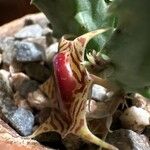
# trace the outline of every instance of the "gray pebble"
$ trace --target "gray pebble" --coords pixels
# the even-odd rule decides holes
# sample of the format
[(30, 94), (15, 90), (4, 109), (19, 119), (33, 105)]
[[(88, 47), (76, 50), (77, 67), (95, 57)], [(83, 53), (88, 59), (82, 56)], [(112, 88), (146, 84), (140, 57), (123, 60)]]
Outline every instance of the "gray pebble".
[(15, 57), (16, 51), (14, 47), (15, 45), (15, 41), (13, 37), (8, 37), (4, 38), (1, 38), (0, 41), (0, 52), (2, 52), (2, 59), (3, 63), (8, 64), (8, 65), (11, 64)]
[(99, 85), (95, 84), (94, 84), (92, 88), (92, 93), (91, 98), (95, 100), (102, 101), (105, 97), (106, 99), (106, 89), (103, 87)]
[(50, 70), (45, 67), (45, 66), (38, 63), (28, 63), (30, 64), (26, 64), (25, 67), (25, 71), (28, 76), (32, 79), (36, 80), (40, 82), (44, 82), (45, 81), (49, 78), (50, 74)]
[(33, 91), (37, 90), (37, 89), (39, 85), (37, 81), (33, 80), (24, 80), (20, 87), (19, 92), (22, 97), (27, 98), (27, 96), (29, 92), (33, 92)]
[(19, 39), (23, 39), (31, 37), (38, 37), (42, 36), (43, 30), (41, 26), (37, 24), (33, 24), (33, 25), (26, 26), (20, 30), (20, 31), (15, 34), (15, 38)]
[(110, 143), (111, 144), (112, 144), (118, 148), (120, 149), (118, 150), (150, 150), (150, 146), (149, 141), (146, 137), (145, 135), (141, 135), (136, 133), (137, 132), (131, 131), (133, 130), (120, 129), (108, 134), (107, 139), (106, 141)]
[(12, 93), (13, 95), (12, 90), (9, 83), (9, 72), (8, 72), (4, 70), (0, 70), (0, 107), (1, 113), (5, 116), (6, 116), (10, 113), (16, 109), (16, 107), (13, 100), (12, 95)]
[(9, 116), (9, 121), (10, 123), (21, 135), (26, 136), (32, 133), (32, 129), (34, 124), (34, 117), (31, 111), (29, 110), (23, 109), (25, 108), (18, 108), (14, 113)]
[(20, 62), (28, 62), (39, 61), (43, 60), (45, 54), (44, 52), (44, 48), (38, 44), (37, 43), (25, 42), (21, 41), (23, 42), (18, 42), (15, 44), (16, 50), (16, 60)]
[(34, 43), (36, 43), (40, 45), (44, 48), (46, 49), (48, 45), (47, 40), (45, 36), (41, 36), (39, 37), (33, 38), (29, 38), (22, 40), (24, 41)]
[(11, 49), (14, 45), (14, 38), (12, 37), (6, 37), (4, 38), (0, 38), (0, 52), (6, 51), (7, 49)]

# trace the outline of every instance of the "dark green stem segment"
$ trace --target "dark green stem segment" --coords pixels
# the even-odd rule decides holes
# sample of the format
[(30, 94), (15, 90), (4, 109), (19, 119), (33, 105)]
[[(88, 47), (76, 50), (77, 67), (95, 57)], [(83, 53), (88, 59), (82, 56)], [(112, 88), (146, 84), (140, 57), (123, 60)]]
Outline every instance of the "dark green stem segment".
[(131, 92), (137, 92), (148, 93), (150, 84), (150, 37), (149, 39), (150, 31), (150, 1), (148, 0), (114, 0), (110, 8), (111, 13), (112, 13), (116, 16), (118, 20), (118, 24), (116, 29), (110, 39), (105, 46), (103, 52), (110, 57), (110, 59), (114, 68), (114, 72), (109, 79), (119, 83), (121, 87), (123, 87), (126, 91)]
[[(108, 1), (106, 4), (105, 0), (54, 0), (32, 0), (32, 3), (36, 5), (47, 17), (50, 21), (52, 25), (53, 29), (54, 35), (55, 36), (59, 38), (65, 34), (71, 34), (77, 36), (81, 35), (90, 31), (98, 29), (104, 27), (112, 27), (114, 24), (114, 18), (106, 13), (108, 9)], [(111, 32), (108, 32), (104, 34), (95, 38), (91, 41), (90, 48), (92, 49), (96, 49), (97, 51), (101, 49), (107, 40)]]

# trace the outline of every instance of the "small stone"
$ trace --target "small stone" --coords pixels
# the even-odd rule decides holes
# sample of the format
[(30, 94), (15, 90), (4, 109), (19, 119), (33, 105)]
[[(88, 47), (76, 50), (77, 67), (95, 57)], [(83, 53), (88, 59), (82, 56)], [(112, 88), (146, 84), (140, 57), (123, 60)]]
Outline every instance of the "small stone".
[(107, 139), (106, 141), (111, 144), (115, 146), (121, 150), (148, 150), (150, 149), (150, 145), (149, 141), (147, 137), (143, 135), (140, 135), (133, 131), (124, 129), (120, 129), (108, 134)]
[(32, 38), (28, 38), (22, 41), (24, 41), (34, 43), (36, 43), (40, 45), (45, 49), (49, 46), (48, 45), (47, 40), (45, 36), (39, 36), (41, 37)]
[(26, 64), (25, 69), (26, 74), (32, 79), (36, 80), (40, 82), (44, 82), (45, 81), (49, 78), (50, 74), (50, 70), (47, 69), (44, 65), (36, 63), (28, 63), (30, 64)]
[(138, 107), (142, 108), (150, 113), (150, 100), (149, 99), (144, 97), (141, 95), (137, 93), (136, 92), (133, 96), (132, 98), (131, 96), (132, 104), (132, 105)]
[(4, 117), (6, 121), (8, 121), (7, 116), (8, 118), (8, 115), (15, 111), (17, 108), (15, 105), (15, 104), (12, 98), (11, 97), (7, 97), (4, 95), (3, 97), (1, 96), (3, 93), (0, 92), (0, 106), (1, 112), (0, 111), (1, 114), (0, 115)]
[(47, 63), (52, 62), (52, 59), (54, 56), (58, 51), (58, 42), (57, 42), (53, 44), (52, 44), (47, 48), (45, 54), (46, 52), (45, 56), (46, 54), (46, 62), (49, 62)]
[(145, 127), (146, 126), (150, 125), (150, 114), (145, 110), (144, 109), (133, 106), (131, 107), (126, 109), (122, 115), (120, 117), (121, 122), (123, 127), (130, 129), (132, 129), (134, 131), (141, 132)]
[(8, 72), (4, 70), (0, 70), (0, 107), (1, 113), (5, 116), (6, 116), (10, 113), (16, 109), (16, 107), (13, 100), (12, 95), (12, 93), (13, 95), (12, 90), (9, 83), (9, 72)]
[(8, 71), (1, 69), (0, 70), (0, 87), (1, 91), (5, 91), (7, 94), (11, 94), (12, 93), (12, 89), (11, 89), (9, 81), (10, 73)]
[(22, 97), (27, 98), (28, 94), (29, 93), (34, 91), (37, 90), (39, 85), (37, 81), (33, 80), (24, 80), (21, 85), (18, 91), (19, 91), (19, 93)]
[(0, 50), (2, 53), (2, 59), (3, 63), (8, 64), (8, 65), (12, 63), (11, 62), (14, 60), (16, 53), (16, 51), (14, 47), (15, 45), (15, 41), (13, 37), (8, 37), (4, 38), (1, 38), (0, 41)]
[(24, 64), (21, 62), (19, 62), (15, 60), (14, 61), (13, 60), (9, 66), (9, 69), (8, 69), (11, 74), (22, 72), (24, 71)]
[(41, 26), (37, 24), (32, 24), (34, 25), (30, 25), (26, 26), (20, 30), (20, 31), (15, 34), (15, 38), (19, 39), (23, 39), (31, 37), (38, 37), (42, 36), (43, 30)]
[(92, 93), (91, 98), (95, 100), (100, 101), (104, 100), (106, 97), (106, 89), (103, 87), (99, 85), (95, 84), (94, 84), (92, 88)]
[(37, 141), (26, 138), (20, 136), (9, 126), (3, 121), (0, 118), (0, 150), (34, 150), (32, 149), (37, 150), (54, 150), (54, 149), (43, 147), (45, 146), (40, 145)]
[(26, 136), (32, 133), (32, 129), (34, 124), (34, 117), (31, 111), (29, 110), (27, 110), (23, 108), (18, 108), (13, 114), (9, 115), (9, 121), (10, 123), (21, 135)]
[(131, 97), (133, 107), (134, 106), (139, 107), (144, 109), (146, 107), (147, 103), (148, 100), (144, 97), (141, 95), (137, 93), (135, 93), (133, 97)]
[(3, 38), (0, 38), (0, 52), (3, 52), (7, 50), (12, 48), (14, 45), (14, 41), (16, 40), (12, 37), (7, 37)]
[(9, 79), (10, 73), (2, 69), (0, 71), (0, 107), (1, 113), (5, 116), (7, 116), (12, 111), (16, 109), (16, 107), (14, 103), (12, 97), (12, 93), (13, 95), (12, 91), (9, 81)]
[(14, 90), (15, 91), (19, 90), (21, 87), (23, 83), (24, 82), (30, 79), (29, 78), (26, 74), (25, 74), (21, 72), (20, 73), (16, 73), (12, 74), (12, 75), (9, 79), (12, 86)]
[(5, 24), (0, 27), (0, 33), (1, 37), (14, 36), (14, 34), (21, 30), (24, 26), (28, 24), (28, 25), (32, 23), (37, 24), (38, 24), (43, 28), (47, 27), (48, 25), (49, 24), (50, 24), (48, 20), (44, 14), (42, 13), (34, 13), (36, 14), (32, 14), (26, 15), (21, 18), (17, 19)]
[(16, 50), (16, 60), (20, 62), (30, 62), (37, 61), (41, 61), (43, 60), (45, 56), (44, 52), (44, 48), (40, 45), (36, 43), (26, 42), (21, 41), (23, 42), (18, 42), (15, 44)]
[(27, 99), (23, 98), (18, 91), (14, 94), (13, 98), (14, 98), (15, 105), (18, 107), (26, 109), (31, 110), (31, 107), (30, 107), (28, 102)]
[(41, 110), (46, 107), (50, 107), (50, 102), (46, 96), (39, 90), (35, 90), (37, 91), (31, 92), (28, 94), (28, 101), (31, 107), (33, 107), (39, 110)]

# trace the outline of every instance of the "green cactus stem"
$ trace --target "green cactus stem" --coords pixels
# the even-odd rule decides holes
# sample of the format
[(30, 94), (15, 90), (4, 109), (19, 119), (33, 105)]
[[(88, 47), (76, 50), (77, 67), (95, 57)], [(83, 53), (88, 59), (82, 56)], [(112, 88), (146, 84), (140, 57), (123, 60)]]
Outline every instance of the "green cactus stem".
[[(53, 28), (54, 36), (58, 37), (58, 38), (64, 35), (65, 34), (72, 34), (78, 36), (88, 32), (94, 30), (104, 27), (110, 27), (114, 25), (114, 19), (112, 16), (108, 16), (106, 12), (107, 12), (108, 8), (108, 2), (105, 2), (105, 0), (64, 0), (32, 0), (32, 3), (36, 5), (41, 11), (45, 13), (46, 17), (47, 16), (51, 23)], [(104, 34), (95, 38), (89, 44), (93, 46), (91, 47), (95, 49), (98, 51), (101, 49), (107, 40), (111, 32), (108, 32)]]
[(114, 70), (111, 76), (110, 75), (110, 80), (119, 83), (120, 86), (126, 90), (124, 91), (133, 91), (137, 92), (144, 91), (144, 89), (150, 86), (150, 44), (149, 40), (150, 30), (150, 1), (148, 0), (115, 0), (110, 8), (111, 13), (112, 13), (117, 16), (118, 22), (117, 28), (116, 29), (110, 39), (105, 46), (103, 52), (104, 53), (109, 56), (110, 59)]

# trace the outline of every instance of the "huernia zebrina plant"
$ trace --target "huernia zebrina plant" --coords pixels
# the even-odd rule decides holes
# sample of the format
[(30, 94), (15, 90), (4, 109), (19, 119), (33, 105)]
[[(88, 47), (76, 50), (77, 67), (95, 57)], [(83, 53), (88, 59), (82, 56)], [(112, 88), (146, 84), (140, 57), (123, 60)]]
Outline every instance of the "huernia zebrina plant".
[[(114, 92), (123, 91), (124, 93), (133, 92), (147, 93), (150, 85), (150, 61), (149, 57), (150, 53), (149, 33), (150, 19), (149, 10), (150, 2), (147, 0), (114, 0), (112, 2), (101, 0), (66, 0), (64, 3), (64, 0), (33, 0), (33, 3), (41, 9), (51, 21), (55, 37), (60, 37), (65, 34), (78, 36), (73, 40), (68, 40), (67, 37), (62, 37), (59, 46), (59, 51), (53, 59), (53, 70), (54, 68), (53, 76), (45, 83), (41, 86), (41, 90), (45, 91), (53, 100), (51, 106), (53, 106), (51, 115), (45, 123), (41, 125), (37, 131), (33, 135), (33, 137), (41, 133), (51, 131), (57, 131), (64, 137), (68, 134), (72, 133), (102, 147), (109, 149), (116, 150), (117, 148), (101, 140), (92, 134), (89, 130), (86, 123), (85, 104), (86, 106), (87, 96), (93, 83), (97, 83)], [(100, 55), (101, 59), (110, 65), (102, 67), (100, 74), (106, 74), (105, 79), (100, 78), (93, 75), (89, 72), (84, 64), (85, 58), (88, 52), (94, 48)], [(49, 84), (54, 84), (54, 90), (56, 98), (52, 98), (50, 92), (46, 90)], [(99, 34), (101, 35), (93, 39), (93, 41), (86, 47), (89, 40)], [(106, 59), (101, 56), (107, 56), (107, 59)], [(111, 27), (115, 27), (113, 31)], [(112, 71), (106, 71), (110, 69)]]

